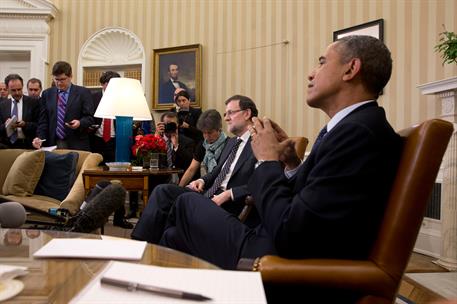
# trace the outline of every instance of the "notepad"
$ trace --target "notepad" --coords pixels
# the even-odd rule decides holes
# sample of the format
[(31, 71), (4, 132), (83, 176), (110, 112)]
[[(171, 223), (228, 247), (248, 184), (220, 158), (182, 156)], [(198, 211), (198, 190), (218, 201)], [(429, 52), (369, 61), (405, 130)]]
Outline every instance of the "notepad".
[(168, 297), (144, 291), (131, 292), (125, 289), (100, 283), (101, 277), (105, 277), (124, 280), (167, 288), (178, 289), (183, 291), (201, 294), (212, 299), (211, 300), (198, 303), (247, 303), (262, 304), (267, 303), (260, 272), (230, 271), (220, 270), (176, 268), (137, 264), (113, 261), (70, 301), (71, 304), (86, 303), (197, 303), (193, 301)]
[(140, 260), (142, 257), (147, 243), (133, 240), (110, 240), (88, 239), (53, 239), (44, 246), (34, 253), (34, 257), (41, 258), (80, 258), (103, 259), (132, 260)]
[(17, 119), (18, 120), (16, 115), (13, 115), (9, 121), (7, 122), (5, 126), (7, 137), (10, 137), (15, 131), (14, 127), (13, 129), (13, 124), (17, 123)]

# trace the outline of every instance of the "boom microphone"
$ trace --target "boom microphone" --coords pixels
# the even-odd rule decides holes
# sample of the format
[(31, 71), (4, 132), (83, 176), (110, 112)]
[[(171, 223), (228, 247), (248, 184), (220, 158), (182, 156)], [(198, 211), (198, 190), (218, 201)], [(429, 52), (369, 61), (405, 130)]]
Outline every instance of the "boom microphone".
[(107, 180), (100, 180), (95, 186), (89, 193), (86, 199), (82, 204), (80, 207), (81, 210), (87, 207), (87, 204), (91, 202), (94, 198), (96, 196), (105, 188), (110, 185), (111, 185), (111, 182)]
[(9, 202), (4, 202), (0, 203), (0, 227), (5, 228), (17, 228), (21, 226), (25, 223), (26, 219), (26, 212), (24, 207), (20, 203), (16, 202), (12, 202), (8, 201)]
[(125, 201), (126, 191), (120, 184), (110, 184), (94, 197), (90, 203), (75, 216), (72, 229), (69, 231), (76, 232), (89, 233), (102, 226), (107, 222), (108, 218), (112, 213), (123, 205)]

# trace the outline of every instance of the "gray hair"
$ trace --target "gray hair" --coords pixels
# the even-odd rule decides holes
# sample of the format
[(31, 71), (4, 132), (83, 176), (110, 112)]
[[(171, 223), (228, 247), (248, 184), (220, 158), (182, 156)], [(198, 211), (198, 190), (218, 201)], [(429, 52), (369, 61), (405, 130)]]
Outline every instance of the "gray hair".
[(361, 79), (366, 88), (377, 97), (388, 82), (390, 78), (392, 70), (392, 60), (390, 51), (383, 42), (376, 38), (370, 36), (356, 35), (344, 37), (338, 40), (336, 46), (341, 56), (342, 63), (345, 63), (354, 58), (359, 58), (361, 61)]

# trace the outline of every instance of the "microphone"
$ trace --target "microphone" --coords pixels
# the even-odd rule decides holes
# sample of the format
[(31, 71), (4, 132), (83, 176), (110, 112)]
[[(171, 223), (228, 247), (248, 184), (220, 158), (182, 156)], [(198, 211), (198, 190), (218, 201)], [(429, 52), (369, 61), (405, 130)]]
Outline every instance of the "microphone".
[(106, 187), (91, 200), (91, 202), (74, 217), (70, 221), (73, 227), (68, 231), (75, 232), (89, 233), (102, 226), (107, 222), (108, 218), (112, 213), (123, 205), (125, 201), (126, 191), (120, 184), (111, 184)]
[(9, 202), (4, 202), (0, 203), (0, 227), (5, 228), (17, 228), (21, 226), (25, 223), (26, 219), (26, 212), (24, 207), (20, 203), (8, 201)]
[(80, 211), (81, 210), (87, 207), (87, 204), (91, 202), (94, 198), (97, 195), (105, 188), (110, 185), (111, 185), (111, 182), (107, 180), (100, 180), (95, 186), (89, 193), (86, 199), (82, 204), (80, 207)]

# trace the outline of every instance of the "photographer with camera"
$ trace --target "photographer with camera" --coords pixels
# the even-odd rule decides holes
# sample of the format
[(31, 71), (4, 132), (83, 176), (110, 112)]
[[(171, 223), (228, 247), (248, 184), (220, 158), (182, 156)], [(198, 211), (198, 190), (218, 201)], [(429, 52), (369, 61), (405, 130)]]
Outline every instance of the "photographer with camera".
[[(192, 139), (178, 132), (178, 117), (176, 112), (166, 112), (161, 115), (160, 121), (156, 125), (156, 134), (164, 138), (167, 145), (167, 165), (171, 168), (179, 168), (185, 171), (189, 166), (192, 160), (195, 143)], [(175, 178), (170, 182), (178, 184), (178, 180)]]
[(202, 113), (201, 109), (194, 108), (190, 105), (191, 99), (189, 93), (185, 90), (181, 88), (177, 88), (174, 95), (174, 99), (176, 106), (171, 109), (172, 112), (176, 112), (178, 117), (178, 125), (179, 133), (188, 137), (192, 139), (196, 144), (203, 140), (203, 136), (201, 131), (196, 127), (197, 122), (199, 118)]

